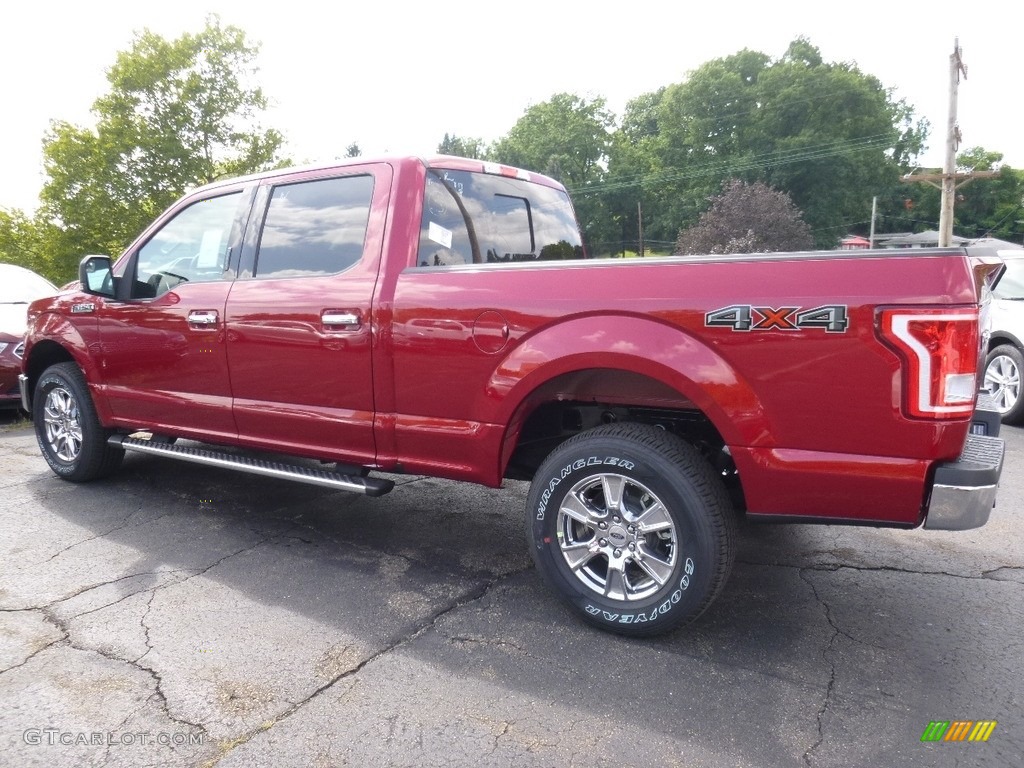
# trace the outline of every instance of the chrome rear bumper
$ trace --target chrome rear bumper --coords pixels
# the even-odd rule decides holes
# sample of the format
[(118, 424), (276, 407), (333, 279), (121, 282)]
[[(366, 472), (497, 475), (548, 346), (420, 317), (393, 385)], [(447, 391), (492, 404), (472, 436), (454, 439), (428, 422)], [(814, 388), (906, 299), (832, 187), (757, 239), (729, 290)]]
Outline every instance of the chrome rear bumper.
[(940, 464), (935, 471), (930, 500), (924, 528), (936, 530), (967, 530), (985, 525), (994, 506), (1004, 455), (1004, 442), (1001, 438), (971, 434), (968, 438), (960, 456), (956, 461)]

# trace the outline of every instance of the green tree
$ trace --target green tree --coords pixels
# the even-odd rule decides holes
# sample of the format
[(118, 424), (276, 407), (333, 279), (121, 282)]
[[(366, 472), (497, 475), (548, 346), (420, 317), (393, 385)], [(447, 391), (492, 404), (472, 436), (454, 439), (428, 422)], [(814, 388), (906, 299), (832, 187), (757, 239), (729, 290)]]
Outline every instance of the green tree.
[[(660, 180), (663, 168), (655, 146), (659, 139), (658, 111), (665, 89), (661, 88), (656, 91), (643, 94), (627, 102), (620, 126), (613, 134), (609, 153), (608, 168), (603, 185), (593, 189), (592, 194), (599, 195), (604, 204), (608, 227), (603, 252), (610, 253), (640, 249), (641, 229), (646, 230), (645, 251), (672, 245), (664, 236), (665, 227), (658, 227), (657, 220), (664, 195)], [(663, 241), (658, 242), (659, 233)]]
[[(872, 196), (895, 185), (921, 148), (928, 124), (915, 121), (913, 111), (905, 102), (892, 100), (889, 91), (876, 79), (848, 63), (827, 63), (811, 42), (799, 37), (777, 61), (760, 52), (747, 50), (703, 64), (685, 80), (635, 101), (635, 110), (617, 134), (609, 172), (623, 184), (632, 176), (644, 199), (644, 224), (651, 237), (673, 237), (676, 231), (695, 222), (710, 195), (728, 178), (765, 182), (789, 194), (812, 229), (819, 246), (831, 246), (855, 224), (869, 220)], [(628, 216), (628, 206), (615, 211)]]
[(676, 244), (676, 254), (723, 253), (748, 253), (809, 250), (813, 247), (814, 241), (809, 228), (791, 199), (786, 193), (773, 189), (762, 182), (749, 183), (734, 179), (725, 184), (721, 194), (712, 198), (710, 208), (701, 215), (697, 224), (680, 232)]
[(529, 107), (508, 133), (494, 144), (490, 154), (492, 160), (548, 175), (561, 182), (570, 190), (581, 226), (588, 239), (600, 238), (607, 224), (606, 209), (600, 196), (590, 194), (590, 187), (600, 185), (604, 177), (615, 118), (607, 109), (604, 97), (586, 99), (573, 94), (560, 93), (552, 96), (548, 101)]
[[(985, 171), (999, 171), (999, 175), (993, 178), (976, 179), (957, 187), (954, 203), (954, 235), (970, 238), (989, 236), (1020, 243), (1024, 237), (1024, 171), (1007, 166), (1002, 162), (1003, 154), (973, 146), (957, 155), (956, 166), (958, 172)], [(879, 199), (879, 215), (875, 230), (880, 233), (895, 232), (918, 232), (938, 229), (940, 216), (941, 192), (937, 186), (929, 183), (902, 183), (895, 185)], [(940, 169), (929, 169), (938, 174)]]
[(0, 209), (0, 262), (17, 264), (33, 270), (57, 283), (64, 282), (61, 275), (55, 270), (48, 256), (46, 237), (48, 230), (19, 210), (8, 210)]
[(444, 155), (450, 155), (474, 159), (488, 159), (489, 151), (485, 142), (479, 138), (461, 137), (446, 132), (442, 140), (437, 147), (437, 153)]
[(257, 119), (268, 103), (261, 89), (253, 84), (259, 47), (248, 42), (242, 29), (222, 25), (217, 16), (210, 16), (203, 31), (169, 41), (146, 30), (137, 36), (130, 50), (120, 53), (108, 72), (109, 92), (95, 101), (96, 128), (79, 127), (66, 122), (54, 122), (44, 140), (44, 166), (47, 178), (41, 193), (41, 220), (57, 228), (51, 239), (54, 263), (69, 277), (82, 253), (118, 253), (160, 212), (190, 188), (224, 177), (242, 174), (282, 164), (278, 154), (284, 139), (277, 130), (261, 128)]

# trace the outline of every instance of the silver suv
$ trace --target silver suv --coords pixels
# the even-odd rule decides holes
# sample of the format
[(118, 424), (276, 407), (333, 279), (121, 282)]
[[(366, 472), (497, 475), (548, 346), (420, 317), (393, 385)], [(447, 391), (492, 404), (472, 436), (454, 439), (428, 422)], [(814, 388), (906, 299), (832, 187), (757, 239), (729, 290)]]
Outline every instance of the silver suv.
[(1024, 370), (1024, 248), (1014, 250), (1000, 250), (999, 255), (1006, 265), (994, 285), (991, 308), (992, 334), (986, 359), (983, 389), (991, 394), (1004, 422), (1008, 424), (1024, 424), (1024, 399), (1021, 395), (1021, 381)]

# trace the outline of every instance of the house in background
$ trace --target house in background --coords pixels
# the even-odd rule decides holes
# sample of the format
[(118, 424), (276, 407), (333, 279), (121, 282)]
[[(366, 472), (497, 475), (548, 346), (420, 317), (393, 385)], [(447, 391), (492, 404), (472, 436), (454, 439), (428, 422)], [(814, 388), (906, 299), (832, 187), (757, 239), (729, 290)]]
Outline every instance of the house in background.
[[(932, 248), (938, 246), (939, 238), (939, 232), (935, 230), (928, 230), (920, 233), (897, 233), (879, 234), (875, 236), (875, 245), (879, 248)], [(970, 238), (963, 238), (954, 235), (951, 240), (951, 246), (961, 246), (970, 242)]]
[(849, 235), (841, 240), (839, 247), (842, 250), (866, 249), (870, 247), (870, 241), (866, 238), (855, 235)]

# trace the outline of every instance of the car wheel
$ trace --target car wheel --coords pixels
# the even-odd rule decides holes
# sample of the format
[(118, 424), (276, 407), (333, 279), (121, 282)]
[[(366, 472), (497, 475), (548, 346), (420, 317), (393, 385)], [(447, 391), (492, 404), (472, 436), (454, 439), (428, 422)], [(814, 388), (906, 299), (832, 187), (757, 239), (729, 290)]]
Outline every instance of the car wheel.
[(1024, 421), (1024, 400), (1021, 396), (1021, 380), (1024, 369), (1024, 358), (1019, 350), (1011, 345), (1001, 345), (992, 350), (987, 356), (983, 388), (991, 395), (995, 402), (1003, 422), (1009, 424), (1018, 424)]
[(123, 459), (124, 450), (107, 445), (109, 433), (100, 424), (84, 378), (79, 368), (73, 363), (61, 363), (52, 366), (43, 373), (36, 385), (33, 403), (33, 419), (37, 440), (44, 457), (56, 475), (73, 482), (84, 482), (104, 476), (116, 470)]
[(724, 586), (734, 558), (735, 515), (722, 482), (695, 448), (657, 427), (635, 424), (619, 424), (595, 428), (571, 438), (552, 452), (535, 475), (528, 498), (527, 533), (530, 552), (544, 581), (586, 621), (607, 630), (634, 636), (659, 635), (694, 619), (708, 607)]

